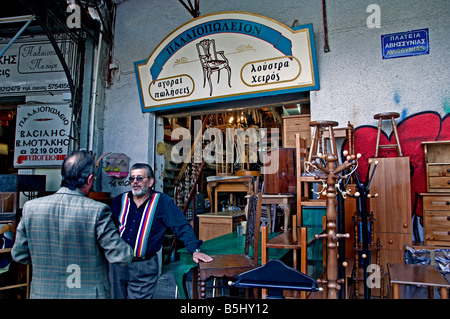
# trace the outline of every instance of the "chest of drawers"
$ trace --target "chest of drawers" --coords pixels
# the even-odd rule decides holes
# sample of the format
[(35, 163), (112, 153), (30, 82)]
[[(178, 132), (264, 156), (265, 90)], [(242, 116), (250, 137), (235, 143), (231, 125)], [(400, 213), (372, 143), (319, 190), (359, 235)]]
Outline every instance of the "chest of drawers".
[(431, 245), (450, 246), (450, 193), (447, 194), (443, 193), (423, 193), (423, 207), (424, 229), (424, 241), (425, 245)]
[(301, 115), (296, 115), (284, 116), (282, 117), (283, 121), (283, 127), (282, 136), (283, 148), (296, 148), (295, 139), (295, 133), (299, 133), (301, 138), (306, 139), (307, 144), (307, 148), (309, 148), (311, 144), (311, 129), (309, 125), (311, 118), (311, 114), (305, 114)]

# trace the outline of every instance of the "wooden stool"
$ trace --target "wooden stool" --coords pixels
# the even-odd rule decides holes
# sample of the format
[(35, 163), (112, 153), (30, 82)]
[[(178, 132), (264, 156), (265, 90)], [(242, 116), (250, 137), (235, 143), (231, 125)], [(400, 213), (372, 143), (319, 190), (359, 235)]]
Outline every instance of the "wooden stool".
[(312, 160), (316, 159), (318, 153), (326, 154), (327, 150), (323, 146), (322, 142), (323, 136), (323, 132), (328, 132), (327, 138), (329, 138), (330, 142), (330, 146), (331, 154), (338, 158), (336, 145), (334, 132), (332, 127), (338, 126), (338, 122), (332, 121), (313, 121), (308, 124), (312, 127), (312, 131), (311, 148), (308, 157), (308, 162), (312, 162)]
[[(381, 113), (374, 115), (374, 119), (378, 119), (379, 120), (378, 125), (378, 131), (377, 135), (376, 148), (375, 157), (379, 157), (378, 156), (379, 149), (396, 148), (398, 152), (398, 156), (401, 157), (403, 156), (402, 153), (398, 135), (397, 128), (396, 124), (394, 119), (399, 117), (400, 115), (399, 113), (395, 112), (388, 112), (384, 113)], [(395, 144), (390, 144), (380, 145), (380, 139), (382, 127), (382, 121), (384, 120), (391, 120), (393, 132), (394, 132)]]

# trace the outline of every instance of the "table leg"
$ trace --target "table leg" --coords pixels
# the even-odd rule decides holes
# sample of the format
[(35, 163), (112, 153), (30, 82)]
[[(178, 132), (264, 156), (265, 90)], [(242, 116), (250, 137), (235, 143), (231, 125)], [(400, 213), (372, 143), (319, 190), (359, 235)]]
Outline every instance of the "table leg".
[(215, 212), (216, 212), (220, 211), (218, 209), (218, 194), (217, 189), (215, 189), (214, 196), (215, 208)]
[(266, 212), (268, 224), (268, 228), (269, 232), (272, 232), (272, 228), (271, 223), (272, 225), (271, 218), (271, 210), (272, 206), (271, 204), (267, 204), (266, 207)]
[[(273, 205), (274, 211), (273, 215), (271, 232), (274, 232), (275, 228), (276, 221), (277, 209), (277, 205)], [(272, 208), (271, 209), (272, 211)]]
[(193, 299), (199, 299), (198, 292), (198, 268), (196, 267), (195, 266), (192, 270), (192, 287)]
[(207, 192), (210, 203), (210, 212), (213, 212), (214, 206), (214, 202), (212, 196), (212, 185), (213, 184), (209, 183), (207, 185)]
[(393, 299), (399, 299), (399, 284), (395, 283), (393, 285)]
[(278, 205), (284, 210), (284, 232), (288, 231), (289, 227), (289, 223), (291, 216), (291, 208), (289, 204), (280, 204), (282, 205)]

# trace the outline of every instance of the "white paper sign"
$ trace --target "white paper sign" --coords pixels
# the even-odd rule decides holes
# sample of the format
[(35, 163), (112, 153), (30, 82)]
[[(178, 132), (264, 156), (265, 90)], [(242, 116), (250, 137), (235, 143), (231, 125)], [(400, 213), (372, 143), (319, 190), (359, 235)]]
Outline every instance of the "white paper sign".
[(68, 104), (60, 104), (56, 105), (50, 104), (41, 104), (37, 105), (18, 105), (17, 110), (16, 135), (14, 157), (14, 167), (60, 166), (68, 151), (71, 117), (72, 110)]

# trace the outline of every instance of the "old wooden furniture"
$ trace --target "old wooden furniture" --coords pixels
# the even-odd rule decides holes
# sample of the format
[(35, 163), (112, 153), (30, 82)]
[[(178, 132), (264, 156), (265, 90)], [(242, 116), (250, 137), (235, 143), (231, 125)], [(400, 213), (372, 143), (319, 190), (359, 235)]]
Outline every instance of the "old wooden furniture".
[(389, 158), (372, 158), (371, 161), (379, 161), (371, 183), (371, 193), (374, 194), (378, 193), (378, 197), (371, 197), (369, 201), (371, 210), (376, 220), (374, 227), (374, 241), (379, 240), (382, 247), (380, 251), (381, 266), (386, 270), (386, 263), (404, 263), (404, 244), (411, 245), (412, 239), (411, 213), (410, 169), (408, 157), (393, 157)]
[[(375, 157), (378, 157), (380, 148), (381, 149), (395, 148), (397, 150), (399, 158), (403, 156), (401, 149), (396, 123), (395, 122), (395, 118), (399, 118), (400, 114), (395, 112), (387, 112), (385, 113), (374, 114), (374, 119), (378, 119), (378, 130), (376, 144)], [(390, 120), (392, 125), (393, 135), (395, 142), (394, 144), (390, 144), (380, 145), (380, 140), (382, 128), (382, 120)]]
[[(200, 261), (198, 264), (198, 268), (200, 280), (201, 297), (204, 298), (206, 296), (205, 283), (210, 277), (219, 278), (223, 277), (235, 279), (241, 273), (252, 269), (258, 267), (260, 236), (261, 212), (262, 198), (261, 193), (257, 195), (253, 195), (249, 200), (247, 224), (247, 228), (245, 236), (245, 250), (240, 254), (231, 254), (233, 255), (218, 254), (210, 255), (214, 260), (208, 263)], [(252, 257), (250, 254), (250, 245), (252, 248)]]
[[(0, 291), (5, 290), (20, 288), (25, 288), (25, 295), (27, 300), (29, 298), (30, 286), (30, 265), (22, 265), (16, 264), (20, 267), (26, 268), (25, 271), (25, 277), (23, 280), (20, 271), (17, 275), (17, 282), (4, 285), (5, 286), (0, 286)], [(16, 229), (12, 224), (7, 224), (0, 228), (0, 234), (7, 232), (13, 232), (13, 240), (14, 240)], [(0, 258), (4, 256), (4, 254), (10, 254), (12, 249), (13, 248), (0, 248)]]
[(450, 193), (447, 194), (443, 193), (422, 193), (423, 203), (424, 231), (424, 241), (425, 245), (435, 245), (450, 246)]
[[(180, 261), (174, 272), (175, 281), (181, 298), (184, 299), (188, 297), (186, 283), (186, 276), (192, 269), (192, 298), (198, 298), (198, 265), (192, 259), (192, 253), (185, 248), (178, 250)], [(231, 254), (229, 255), (241, 254), (245, 248), (245, 236), (239, 235), (237, 231), (211, 239), (203, 242), (201, 246), (201, 251), (208, 255), (221, 254)], [(269, 259), (281, 259), (285, 253), (286, 255), (286, 250), (278, 249), (269, 249)], [(275, 237), (275, 233), (270, 233), (269, 238)], [(259, 260), (260, 265), (261, 260)]]
[[(271, 206), (278, 206), (283, 209), (284, 215), (284, 231), (288, 231), (289, 222), (291, 218), (293, 210), (296, 204), (296, 196), (292, 194), (262, 194), (262, 205), (266, 205), (267, 216), (268, 220), (268, 228), (269, 232), (273, 232), (275, 224), (275, 214), (271, 215)], [(250, 195), (246, 195), (247, 201), (250, 197)]]
[[(312, 130), (312, 140), (310, 152), (308, 155), (308, 160), (304, 167), (317, 178), (326, 181), (327, 211), (327, 233), (320, 236), (327, 239), (327, 263), (326, 267), (327, 271), (326, 277), (327, 283), (327, 299), (337, 299), (337, 292), (340, 288), (338, 281), (344, 278), (338, 278), (338, 263), (337, 243), (340, 238), (348, 238), (349, 234), (338, 233), (337, 226), (337, 213), (335, 200), (336, 194), (336, 181), (346, 178), (343, 173), (345, 170), (352, 169), (356, 164), (356, 157), (353, 153), (348, 156), (346, 161), (341, 164), (338, 163), (338, 157), (333, 128), (339, 124), (333, 121), (315, 121), (310, 123)], [(319, 152), (319, 146), (322, 136), (324, 130), (329, 131), (330, 151), (324, 154)]]
[[(278, 152), (278, 163), (274, 172), (270, 174), (264, 174), (264, 194), (296, 194), (296, 159), (295, 148), (280, 148), (275, 151)], [(269, 158), (273, 158), (275, 157), (273, 153), (268, 151), (267, 156)], [(269, 163), (265, 156), (263, 162), (270, 165), (274, 165), (274, 163)]]
[(307, 144), (307, 148), (309, 148), (311, 144), (311, 129), (309, 123), (311, 120), (311, 114), (304, 114), (300, 115), (282, 116), (283, 121), (282, 144), (283, 148), (295, 148), (295, 134), (298, 133), (301, 137), (305, 139)]
[[(211, 212), (218, 212), (218, 194), (222, 192), (228, 193), (239, 192), (243, 192), (249, 194), (251, 194), (253, 190), (253, 176), (226, 176), (222, 178), (217, 176), (215, 180), (209, 180), (207, 186), (207, 191), (208, 195), (211, 205)], [(212, 194), (214, 190), (214, 198)]]
[(242, 220), (245, 220), (245, 212), (242, 210), (237, 210), (235, 211), (222, 211), (210, 213), (202, 214), (198, 214), (199, 226), (199, 239), (205, 241), (235, 231)]
[(425, 245), (437, 245), (450, 246), (450, 153), (450, 141), (432, 141), (430, 142), (422, 142), (424, 153), (426, 169), (426, 178), (427, 192), (421, 194), (423, 199), (424, 235), (424, 241)]
[[(418, 285), (430, 287), (429, 292), (432, 293), (432, 288), (437, 286), (440, 290), (440, 299), (448, 299), (447, 289), (449, 289), (450, 285), (437, 269), (435, 266), (395, 263), (387, 263), (390, 279), (390, 283), (393, 289), (393, 299), (400, 299), (400, 292), (399, 285)], [(430, 293), (431, 297), (433, 297)]]
[(421, 142), (424, 149), (424, 154), (426, 169), (426, 174), (427, 192), (450, 192), (450, 141), (433, 141), (429, 142)]
[[(333, 132), (334, 130), (335, 139), (340, 138), (341, 138), (348, 141), (348, 145), (349, 153), (351, 154), (355, 154), (354, 143), (354, 135), (355, 131), (353, 125), (349, 122), (348, 121), (347, 127), (334, 128)], [(324, 149), (326, 149), (327, 140), (329, 140), (329, 133), (330, 132), (326, 131), (323, 133), (324, 139)]]
[[(295, 227), (296, 219), (294, 215), (293, 220), (293, 228), (290, 230), (279, 235), (269, 239), (267, 227), (266, 226), (262, 227), (261, 248), (261, 256), (263, 265), (269, 261), (269, 248), (285, 249), (293, 251), (293, 268), (300, 271), (302, 273), (307, 274), (308, 258), (308, 247), (318, 238), (314, 238), (308, 242), (307, 239), (307, 227)], [(306, 292), (302, 292), (299, 297), (302, 299), (306, 299)], [(294, 295), (288, 298), (299, 298), (295, 293)], [(298, 261), (297, 252), (300, 251), (300, 259)], [(264, 299), (267, 293), (263, 290), (263, 297)], [(325, 217), (324, 219), (324, 227), (325, 225)]]

